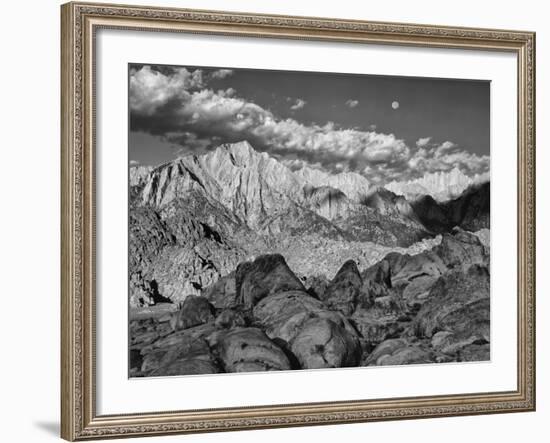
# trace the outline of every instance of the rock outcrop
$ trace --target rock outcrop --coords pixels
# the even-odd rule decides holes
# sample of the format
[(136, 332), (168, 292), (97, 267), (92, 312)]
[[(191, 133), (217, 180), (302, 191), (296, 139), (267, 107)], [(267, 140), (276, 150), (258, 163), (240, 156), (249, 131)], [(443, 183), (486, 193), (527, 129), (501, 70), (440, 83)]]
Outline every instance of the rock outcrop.
[(290, 269), (281, 255), (276, 254), (274, 255), (262, 255), (252, 262), (241, 263), (237, 268), (235, 277), (236, 283), (236, 291), (239, 302), (246, 308), (251, 308), (256, 305), (258, 301), (271, 294), (280, 292), (296, 290), (305, 292), (305, 288), (302, 283), (294, 274)]
[(290, 348), (300, 363), (302, 369), (308, 369), (331, 368), (357, 366), (361, 357), (361, 352), (357, 336), (349, 332), (344, 328), (331, 320), (324, 318), (311, 318), (305, 322), (299, 332), (290, 344)]
[(129, 173), (129, 182), (131, 187), (140, 186), (144, 184), (148, 175), (153, 169), (151, 166), (135, 166), (130, 168)]
[(413, 255), (393, 253), (388, 254), (384, 259), (364, 272), (363, 278), (369, 279), (379, 282), (384, 282), (390, 287), (407, 287), (417, 279), (422, 279), (421, 282), (415, 282), (414, 287), (409, 289), (409, 291), (418, 286), (413, 292), (424, 292), (429, 284), (451, 269), (473, 264), (489, 265), (489, 252), (476, 235), (457, 228), (452, 234), (443, 234), (440, 244), (429, 250)]
[(324, 292), (322, 299), (330, 309), (342, 312), (345, 316), (349, 316), (353, 313), (361, 295), (361, 291), (363, 284), (362, 279), (356, 264), (353, 260), (348, 260), (342, 267), (328, 286)]
[(465, 332), (472, 334), (479, 334), (479, 338), (489, 342), (489, 286), (490, 282), (488, 268), (478, 265), (473, 265), (463, 270), (451, 272), (440, 278), (430, 291), (426, 301), (418, 313), (417, 317), (412, 323), (411, 328), (417, 336), (430, 338), (439, 331), (444, 331), (460, 333)]
[(378, 346), (364, 363), (368, 366), (390, 366), (410, 364), (427, 364), (436, 362), (434, 353), (426, 349), (419, 345), (412, 344), (403, 339), (395, 339), (385, 341)]
[(259, 329), (255, 328), (237, 328), (226, 334), (221, 340), (219, 344), (219, 354), (226, 372), (248, 372), (263, 371), (286, 370), (290, 370), (290, 363), (284, 352)]
[(333, 279), (314, 291), (307, 289), (302, 282), (290, 269), (281, 255), (263, 255), (252, 261), (241, 263), (234, 272), (219, 280), (205, 296), (188, 296), (168, 323), (164, 316), (131, 321), (131, 376), (181, 375), (203, 373), (332, 368), (353, 366), (418, 364), (488, 360), (490, 353), (490, 333), (489, 262), (487, 250), (477, 236), (461, 230), (455, 230), (430, 250), (413, 255), (393, 253), (361, 273), (353, 260), (344, 263)]
[(170, 340), (164, 339), (157, 340), (154, 345), (151, 345), (141, 348), (141, 366), (138, 372), (143, 375), (151, 376), (189, 375), (196, 374), (215, 373), (220, 372), (213, 354), (206, 340), (195, 331), (193, 332), (188, 330), (182, 334), (172, 336)]
[[(155, 369), (151, 370), (149, 375), (154, 376), (189, 375), (206, 374), (210, 374), (219, 372), (209, 348), (205, 340), (192, 338), (182, 340), (177, 346), (165, 351), (157, 352), (149, 355), (144, 362), (150, 368), (157, 366)], [(157, 365), (151, 362), (151, 356), (158, 361)]]
[(214, 319), (213, 315), (214, 311), (213, 307), (205, 297), (191, 295), (185, 299), (180, 310), (171, 317), (170, 324), (174, 331), (182, 329), (186, 329), (206, 323)]
[(376, 210), (383, 215), (402, 219), (404, 224), (409, 224), (418, 228), (419, 229), (425, 229), (419, 221), (415, 211), (405, 197), (396, 194), (384, 188), (378, 187), (371, 190), (362, 200), (363, 204)]
[(216, 310), (230, 309), (235, 308), (239, 303), (237, 296), (235, 277), (235, 272), (232, 272), (221, 278), (215, 283), (211, 285), (204, 291), (204, 295)]

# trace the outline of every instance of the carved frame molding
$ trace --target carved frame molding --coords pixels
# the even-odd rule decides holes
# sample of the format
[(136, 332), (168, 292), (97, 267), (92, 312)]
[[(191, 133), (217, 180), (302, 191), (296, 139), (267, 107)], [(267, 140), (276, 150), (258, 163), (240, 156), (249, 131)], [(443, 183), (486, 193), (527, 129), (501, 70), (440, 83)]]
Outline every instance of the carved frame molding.
[[(535, 34), (531, 32), (301, 17), (84, 3), (62, 4), (61, 70), (62, 75), (61, 120), (61, 288), (61, 387), (61, 436), (70, 441), (102, 438), (313, 425), (527, 411), (535, 410)], [(505, 51), (517, 54), (518, 66), (518, 382), (516, 391), (376, 400), (350, 401), (185, 411), (163, 411), (141, 414), (98, 416), (95, 409), (95, 222), (94, 119), (95, 115), (94, 36), (98, 28), (109, 28), (158, 32), (179, 32), (298, 39)]]

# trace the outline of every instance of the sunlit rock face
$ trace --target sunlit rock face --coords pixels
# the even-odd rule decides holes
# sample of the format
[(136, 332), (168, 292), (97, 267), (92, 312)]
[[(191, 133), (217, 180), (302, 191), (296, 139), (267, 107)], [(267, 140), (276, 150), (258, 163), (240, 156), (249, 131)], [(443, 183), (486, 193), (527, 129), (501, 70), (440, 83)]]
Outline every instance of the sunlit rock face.
[(161, 207), (193, 190), (201, 192), (218, 202), (251, 227), (258, 228), (265, 217), (286, 208), (293, 201), (300, 201), (302, 192), (302, 182), (286, 167), (266, 154), (255, 152), (247, 141), (221, 146), (213, 152), (200, 156), (187, 156), (162, 166), (152, 171), (143, 192), (143, 204)]
[(130, 168), (129, 173), (129, 181), (131, 187), (138, 186), (144, 183), (148, 175), (153, 168), (150, 166), (135, 166)]
[(370, 185), (367, 179), (361, 175), (353, 172), (344, 172), (332, 175), (321, 170), (304, 167), (294, 172), (298, 178), (302, 179), (305, 184), (314, 187), (320, 187), (327, 186), (336, 189), (340, 191), (351, 200), (358, 201), (368, 193)]

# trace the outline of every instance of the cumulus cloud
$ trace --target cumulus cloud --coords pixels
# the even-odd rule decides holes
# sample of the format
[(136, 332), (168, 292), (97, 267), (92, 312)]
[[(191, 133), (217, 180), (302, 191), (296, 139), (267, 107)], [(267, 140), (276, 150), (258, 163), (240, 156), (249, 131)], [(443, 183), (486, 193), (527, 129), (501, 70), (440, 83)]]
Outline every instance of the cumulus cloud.
[(153, 115), (161, 107), (167, 104), (170, 100), (179, 99), (184, 100), (189, 96), (190, 91), (200, 89), (205, 86), (201, 69), (191, 72), (184, 68), (180, 68), (174, 69), (173, 75), (166, 75), (156, 70), (152, 70), (150, 66), (145, 66), (131, 73), (129, 89), (130, 101), (130, 109), (142, 115)]
[(345, 103), (347, 107), (354, 108), (358, 106), (359, 102), (358, 100), (350, 99), (348, 99)]
[(304, 100), (299, 98), (297, 99), (296, 99), (294, 104), (292, 105), (290, 109), (294, 111), (304, 108), (307, 102)]
[(130, 166), (137, 166), (141, 163), (139, 161), (131, 159), (129, 163), (130, 163)]
[(446, 141), (441, 144), (442, 145), (437, 146), (436, 151), (437, 155), (443, 154), (443, 153), (452, 151), (454, 148), (458, 148), (456, 144), (450, 141)]
[(232, 75), (233, 75), (234, 71), (230, 69), (218, 69), (210, 74), (212, 78), (219, 79), (223, 79)]
[(431, 137), (427, 137), (425, 138), (421, 138), (417, 140), (416, 145), (418, 148), (426, 146), (431, 140)]
[(456, 167), (469, 176), (488, 173), (490, 166), (490, 158), (486, 155), (478, 155), (462, 149), (454, 143), (449, 141), (446, 141), (440, 144), (430, 143), (425, 144), (412, 155), (408, 162), (410, 168), (415, 170), (422, 175), (427, 172), (442, 171), (449, 171)]
[[(280, 118), (270, 111), (237, 95), (236, 91), (230, 88), (216, 91), (208, 87), (205, 74), (199, 69), (192, 72), (182, 68), (169, 73), (160, 72), (145, 66), (130, 73), (130, 91), (131, 129), (162, 136), (166, 140), (181, 147), (179, 153), (200, 153), (213, 149), (221, 143), (247, 140), (258, 150), (267, 152), (294, 169), (307, 163), (331, 172), (350, 171), (360, 172), (373, 182), (382, 183), (388, 181), (409, 179), (429, 171), (446, 169), (456, 163), (464, 172), (481, 173), (488, 169), (488, 159), (462, 150), (451, 142), (445, 142), (440, 145), (432, 144), (430, 139), (420, 139), (416, 148), (412, 149), (401, 139), (392, 134), (379, 133), (374, 130), (342, 128), (330, 121), (323, 125), (302, 123), (292, 118)], [(306, 103), (301, 99), (296, 99), (291, 109), (301, 109)]]

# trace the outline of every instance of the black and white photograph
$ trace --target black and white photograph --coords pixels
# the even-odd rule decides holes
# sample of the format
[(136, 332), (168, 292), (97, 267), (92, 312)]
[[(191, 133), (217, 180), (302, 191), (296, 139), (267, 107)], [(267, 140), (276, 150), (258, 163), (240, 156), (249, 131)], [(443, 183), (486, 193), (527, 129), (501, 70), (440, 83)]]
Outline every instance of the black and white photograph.
[(128, 65), (128, 162), (129, 174), (128, 243), (129, 377), (157, 377), (223, 373), (480, 362), (491, 360), (490, 307), (490, 162), (491, 82), (483, 80), (430, 78), (320, 72), (281, 71), (220, 67), (135, 64)]
[(550, 410), (550, 321), (549, 280), (545, 278), (550, 256), (550, 207), (546, 193), (550, 188), (550, 124), (550, 30), (545, 2), (527, 0), (517, 3), (467, 1), (449, 9), (436, 0), (382, 2), (279, 0), (131, 0), (29, 0), (6, 2), (3, 9), (2, 138), (2, 292), (1, 436), (6, 443), (51, 443), (135, 439), (136, 443), (352, 443), (356, 442), (457, 443), (539, 443), (548, 440)]

